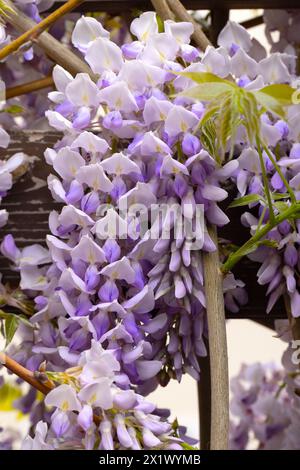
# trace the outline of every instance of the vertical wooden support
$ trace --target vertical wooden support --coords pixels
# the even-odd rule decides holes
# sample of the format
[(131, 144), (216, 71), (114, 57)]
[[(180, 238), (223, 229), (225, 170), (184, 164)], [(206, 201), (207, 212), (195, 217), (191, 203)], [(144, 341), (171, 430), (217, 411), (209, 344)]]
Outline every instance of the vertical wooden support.
[(230, 10), (226, 9), (218, 9), (220, 8), (211, 10), (211, 27), (210, 38), (212, 42), (215, 47), (217, 44), (217, 39), (219, 34), (226, 24), (229, 18), (229, 16)]
[[(229, 392), (228, 369), (228, 359), (226, 335), (226, 330), (225, 313), (223, 291), (223, 277), (220, 268), (220, 263), (218, 250), (210, 253), (207, 252), (203, 254), (204, 277), (207, 315), (210, 358), (211, 384), (211, 450), (228, 450), (229, 414)], [(217, 233), (215, 227), (209, 227), (208, 232), (214, 243), (218, 247)]]
[(206, 340), (207, 353), (207, 357), (199, 358), (199, 363), (201, 371), (200, 374), (200, 379), (198, 383), (198, 404), (199, 408), (200, 442), (200, 450), (210, 450), (211, 418), (211, 385), (210, 362), (210, 356), (208, 343)]

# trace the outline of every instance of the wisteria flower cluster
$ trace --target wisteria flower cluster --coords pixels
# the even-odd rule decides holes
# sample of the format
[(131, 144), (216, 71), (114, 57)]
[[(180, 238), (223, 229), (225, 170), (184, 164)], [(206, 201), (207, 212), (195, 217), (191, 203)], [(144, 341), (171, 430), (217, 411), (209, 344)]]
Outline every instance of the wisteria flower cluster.
[[(230, 447), (234, 450), (250, 448), (255, 448), (263, 450), (294, 450), (299, 449), (299, 368), (292, 359), (298, 352), (289, 345), (282, 358), (282, 367), (271, 364), (255, 364), (248, 366), (244, 365), (238, 376), (233, 379), (231, 386), (233, 397), (231, 403), (231, 410), (233, 417), (231, 425)], [(284, 339), (291, 344), (292, 336), (288, 333), (288, 326), (284, 320), (279, 327), (281, 331), (285, 330)]]
[[(72, 33), (72, 43), (98, 77), (96, 83), (84, 72), (74, 77), (57, 64), (52, 71), (56, 90), (49, 93), (50, 107), (45, 113), (51, 127), (63, 134), (55, 147), (46, 149), (45, 158), (54, 173), (48, 177), (49, 191), (62, 208), (50, 214), (47, 247), (35, 245), (20, 249), (9, 234), (2, 240), (1, 250), (20, 274), (20, 287), (36, 304), (29, 324), (21, 322), (17, 331), (22, 340), (21, 346), (11, 345), (9, 351), (11, 356), (52, 387), (42, 403), (33, 388), (18, 403), (19, 408), (29, 413), (36, 432), (23, 443), (23, 449), (55, 449), (75, 447), (82, 449), (138, 449), (143, 448), (180, 449), (186, 441), (181, 429), (168, 423), (165, 414), (143, 398), (159, 385), (167, 385), (170, 379), (180, 379), (187, 372), (197, 381), (200, 377), (199, 358), (206, 355), (205, 339), (207, 326), (202, 253), (215, 251), (216, 247), (207, 230), (208, 225), (223, 227), (230, 220), (219, 204), (228, 198), (229, 187), (236, 186), (238, 195), (233, 205), (248, 206), (251, 211), (243, 214), (241, 222), (250, 227), (251, 238), (247, 245), (234, 252), (226, 259), (228, 243), (222, 244), (225, 305), (234, 313), (248, 301), (243, 282), (235, 278), (231, 268), (246, 254), (261, 263), (257, 282), (268, 285), (269, 311), (281, 295), (286, 294), (291, 302), (292, 316), (299, 317), (298, 264), (298, 229), (299, 105), (290, 106), (287, 121), (283, 120), (282, 107), (290, 100), (274, 95), (268, 85), (283, 84), (287, 96), (295, 79), (295, 57), (286, 53), (267, 56), (264, 49), (239, 25), (229, 22), (219, 36), (219, 48), (208, 46), (203, 55), (190, 42), (193, 24), (165, 21), (161, 32), (154, 12), (148, 12), (133, 20), (130, 30), (136, 40), (118, 46), (96, 17), (80, 17)], [(259, 394), (272, 393), (277, 382), (277, 374), (266, 377), (261, 373), (252, 393), (255, 403)], [(250, 426), (246, 411), (233, 438), (236, 447), (246, 446)], [(6, 185), (22, 157), (16, 156), (2, 166)], [(8, 145), (8, 134), (0, 128), (0, 144)], [(264, 429), (265, 435), (277, 431)], [(241, 393), (247, 392), (237, 382)]]
[[(63, 373), (51, 373), (53, 378), (63, 383), (52, 390), (45, 399), (46, 406), (54, 407), (55, 411), (51, 415), (51, 423), (48, 430), (47, 423), (40, 421), (37, 425), (34, 439), (28, 436), (23, 443), (23, 449), (44, 450), (53, 450), (71, 448), (94, 449), (99, 441), (99, 449), (109, 450), (130, 448), (135, 450), (144, 449), (182, 449), (181, 442), (171, 425), (161, 418), (154, 406), (132, 390), (121, 388), (128, 383), (128, 378), (122, 373), (120, 365), (112, 351), (104, 350), (98, 341), (92, 340), (91, 348), (82, 353), (77, 366)], [(100, 416), (94, 414), (98, 409)]]

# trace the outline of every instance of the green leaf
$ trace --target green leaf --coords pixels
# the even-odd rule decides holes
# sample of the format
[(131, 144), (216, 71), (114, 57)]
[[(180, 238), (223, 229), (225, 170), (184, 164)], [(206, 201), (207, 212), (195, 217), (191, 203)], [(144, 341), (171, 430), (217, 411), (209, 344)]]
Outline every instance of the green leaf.
[(287, 193), (271, 193), (272, 197), (275, 201), (278, 200), (286, 199), (290, 197), (291, 196)]
[(295, 89), (286, 84), (274, 84), (265, 87), (259, 90), (259, 93), (263, 93), (273, 98), (279, 103), (283, 106), (288, 106), (292, 104), (292, 96), (295, 91)]
[(180, 93), (179, 96), (183, 96), (191, 98), (202, 101), (211, 101), (215, 99), (221, 95), (229, 91), (232, 91), (232, 87), (222, 82), (210, 82), (206, 83), (202, 83), (196, 86), (186, 90)]
[(176, 76), (177, 75), (183, 76), (190, 79), (198, 84), (215, 82), (226, 84), (230, 86), (231, 88), (235, 88), (238, 86), (233, 82), (228, 81), (230, 80), (223, 79), (211, 73), (207, 72), (176, 72)]
[(209, 154), (215, 158), (216, 158), (217, 151), (216, 146), (216, 128), (212, 120), (208, 120), (202, 127), (201, 125), (201, 140), (203, 147), (207, 150)]
[(23, 315), (22, 314), (18, 314), (2, 311), (4, 310), (0, 310), (0, 319), (4, 319), (5, 320), (11, 317), (15, 317), (17, 321), (21, 322), (27, 326), (33, 328), (33, 329), (35, 328), (33, 324)]
[(273, 84), (275, 85), (270, 85), (263, 88), (261, 90), (252, 92), (252, 93), (260, 104), (267, 110), (281, 117), (281, 118), (285, 118), (285, 107), (292, 105), (292, 96), (295, 91), (296, 90), (288, 85), (282, 84)]
[(264, 201), (263, 197), (258, 194), (250, 194), (236, 199), (230, 203), (228, 207), (231, 208), (246, 206), (252, 203), (260, 201)]
[(15, 334), (19, 324), (19, 321), (16, 315), (11, 315), (10, 317), (6, 318), (5, 323), (5, 327), (4, 329), (6, 342), (5, 346), (7, 347), (11, 342)]
[(232, 94), (230, 94), (222, 101), (221, 108), (216, 125), (217, 127), (218, 142), (220, 147), (221, 155), (221, 159), (223, 159), (226, 147), (226, 144), (229, 138), (233, 136), (234, 132), (234, 122), (236, 121), (236, 117), (234, 104)]
[(240, 108), (240, 113), (244, 116), (243, 123), (246, 129), (249, 141), (253, 143), (256, 137), (260, 135), (260, 131), (259, 124), (260, 123), (257, 102), (253, 94), (243, 90), (242, 91), (239, 97), (238, 104)]

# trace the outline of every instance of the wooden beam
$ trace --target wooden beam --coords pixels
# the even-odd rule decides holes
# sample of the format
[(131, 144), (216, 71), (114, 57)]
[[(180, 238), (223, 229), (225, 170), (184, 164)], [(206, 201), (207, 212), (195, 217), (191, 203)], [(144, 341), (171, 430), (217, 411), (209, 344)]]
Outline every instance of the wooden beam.
[(210, 34), (212, 42), (216, 47), (217, 43), (217, 39), (222, 29), (223, 29), (227, 22), (229, 18), (229, 14), (230, 10), (225, 8), (216, 8), (211, 10), (211, 32)]
[[(209, 9), (207, 10), (218, 9), (258, 9), (262, 8), (267, 9), (275, 9), (300, 8), (299, 0), (183, 0), (182, 2), (187, 9), (192, 10)], [(86, 12), (105, 11), (112, 14), (119, 14), (130, 9), (135, 9), (144, 11), (149, 10), (153, 10), (151, 0), (86, 0), (76, 11)], [(55, 1), (54, 7), (53, 5), (50, 10), (56, 8), (58, 3), (61, 3), (65, 0)]]

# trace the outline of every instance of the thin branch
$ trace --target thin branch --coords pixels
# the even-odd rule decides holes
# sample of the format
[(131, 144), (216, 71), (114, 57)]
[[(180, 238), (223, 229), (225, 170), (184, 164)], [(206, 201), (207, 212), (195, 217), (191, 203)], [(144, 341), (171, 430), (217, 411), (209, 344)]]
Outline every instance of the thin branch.
[(227, 259), (221, 267), (222, 274), (225, 274), (232, 270), (233, 267), (245, 256), (250, 253), (253, 248), (257, 246), (257, 243), (261, 241), (271, 230), (277, 226), (282, 222), (290, 218), (294, 218), (299, 215), (300, 207), (300, 202), (295, 203), (297, 204), (293, 204), (285, 210), (277, 215), (275, 217), (273, 222), (270, 221), (261, 228), (255, 232), (255, 234), (249, 239), (239, 248), (235, 252), (231, 253)]
[[(210, 450), (224, 450), (228, 449), (229, 416), (229, 394), (228, 371), (228, 361), (225, 314), (223, 290), (223, 278), (220, 269), (220, 262), (218, 249), (213, 252), (204, 252), (203, 259), (205, 290), (207, 316), (210, 357), (211, 389), (211, 425)], [(216, 227), (209, 227), (208, 232), (216, 247), (218, 247), (218, 241)]]
[(180, 1), (181, 0), (167, 0), (170, 8), (178, 19), (181, 21), (191, 22), (194, 27), (194, 31), (193, 38), (195, 42), (200, 49), (204, 51), (206, 50), (207, 46), (211, 45), (211, 43), (207, 37), (204, 33), (199, 23), (197, 23), (194, 19), (188, 12)]
[[(27, 31), (0, 50), (0, 60), (2, 60), (9, 55), (14, 52), (18, 50), (21, 46), (30, 41), (34, 39), (40, 34), (54, 23), (64, 15), (73, 10), (77, 6), (83, 2), (83, 0), (69, 0), (59, 8), (38, 23), (34, 25), (31, 29)], [(9, 22), (11, 11), (9, 10), (6, 15)], [(13, 11), (16, 7), (12, 7)]]
[[(41, 23), (37, 24), (33, 21), (13, 4), (10, 0), (6, 0), (6, 4), (14, 11), (6, 17), (6, 21), (10, 23), (14, 28), (22, 33), (30, 33), (30, 36), (38, 46), (43, 49), (49, 58), (56, 64), (60, 65), (74, 75), (81, 72), (88, 73), (94, 81), (97, 81), (97, 77), (86, 63), (75, 54), (67, 47), (59, 41), (55, 39), (52, 35), (44, 31), (35, 38), (31, 37), (33, 28), (40, 26)], [(3, 58), (1, 54), (0, 58)]]
[[(0, 363), (10, 371), (26, 382), (37, 390), (46, 395), (55, 387), (49, 380), (44, 383), (38, 380), (35, 374), (21, 365), (6, 354), (0, 351)], [(101, 423), (101, 418), (94, 414), (93, 417), (94, 422), (97, 426)]]
[(50, 386), (43, 383), (36, 379), (34, 373), (24, 367), (4, 353), (0, 352), (0, 363), (10, 371), (32, 386), (39, 391), (44, 394), (49, 393), (51, 389)]
[(152, 4), (155, 9), (157, 13), (163, 21), (170, 19), (174, 20), (175, 19), (175, 15), (172, 12), (167, 3), (167, 0), (151, 0)]
[(9, 99), (36, 91), (54, 86), (54, 82), (52, 77), (50, 76), (44, 78), (29, 82), (9, 88), (6, 89), (6, 99)]

